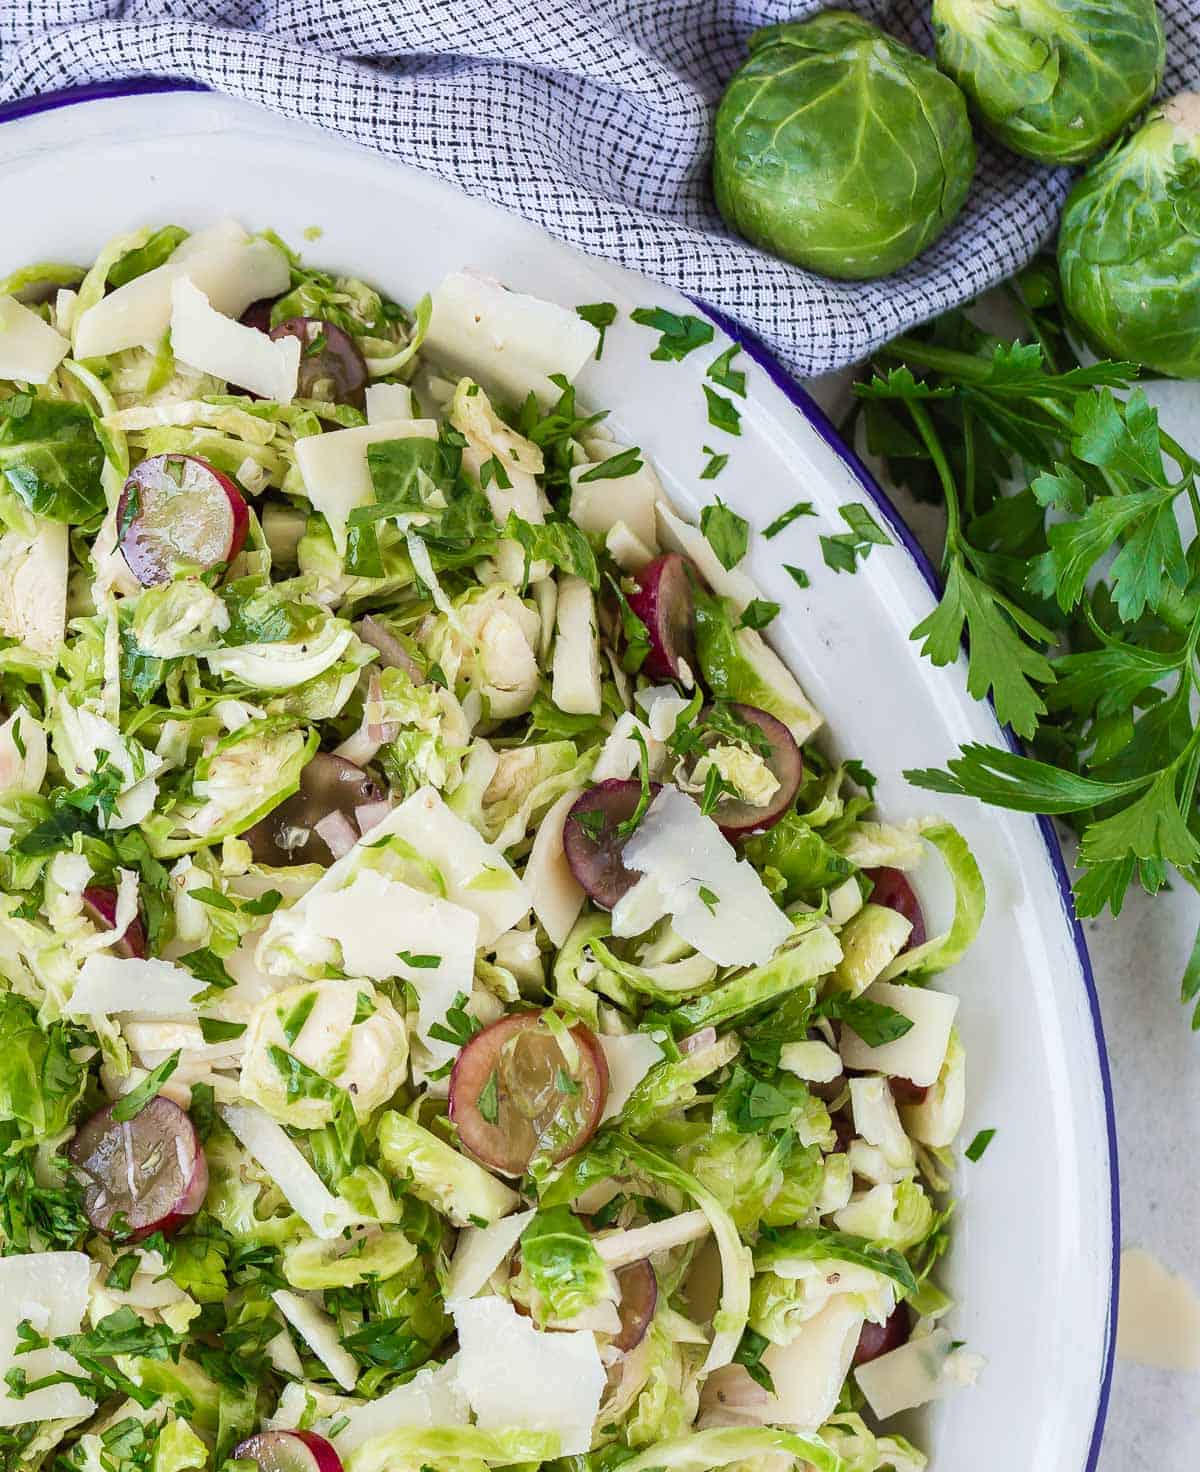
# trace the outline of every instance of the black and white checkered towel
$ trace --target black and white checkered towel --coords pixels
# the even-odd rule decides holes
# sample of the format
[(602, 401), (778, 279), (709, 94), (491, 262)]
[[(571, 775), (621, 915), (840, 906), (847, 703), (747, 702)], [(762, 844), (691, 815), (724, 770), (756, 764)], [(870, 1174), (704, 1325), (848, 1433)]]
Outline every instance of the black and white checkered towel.
[[(747, 323), (800, 375), (818, 374), (854, 360), (907, 327), (971, 296), (1016, 270), (1051, 233), (1071, 175), (1038, 167), (985, 144), (970, 200), (956, 223), (917, 263), (882, 283), (833, 283), (781, 262), (728, 234), (711, 199), (708, 166), (713, 108), (754, 27), (817, 11), (817, 0), (0, 0), (0, 101), (84, 82), (152, 75), (196, 79), (215, 89), (317, 125), (446, 178), (532, 219), (563, 240), (674, 285)], [(1160, 0), (1169, 35), (1168, 90), (1200, 82), (1200, 0)], [(842, 0), (928, 51), (927, 3), (909, 0)]]

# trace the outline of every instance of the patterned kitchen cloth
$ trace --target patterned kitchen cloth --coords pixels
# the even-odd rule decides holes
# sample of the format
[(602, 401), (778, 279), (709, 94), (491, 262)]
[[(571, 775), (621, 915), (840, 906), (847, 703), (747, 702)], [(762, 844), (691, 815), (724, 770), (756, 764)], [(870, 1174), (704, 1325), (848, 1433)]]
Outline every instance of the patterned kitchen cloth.
[[(915, 264), (881, 282), (833, 282), (780, 261), (729, 234), (714, 206), (709, 180), (712, 117), (724, 84), (746, 54), (746, 38), (756, 27), (814, 13), (815, 0), (0, 0), (0, 102), (75, 84), (139, 76), (184, 78), (325, 129), (440, 176), (529, 218), (562, 240), (675, 286), (748, 325), (797, 375), (817, 375), (854, 361), (912, 325), (969, 299), (1019, 269), (1051, 236), (1071, 178), (1069, 171), (1044, 169), (985, 142), (970, 199), (954, 225)], [(1159, 0), (1168, 33), (1167, 91), (1200, 83), (1200, 0)], [(849, 4), (928, 52), (927, 4), (909, 0), (850, 0)]]

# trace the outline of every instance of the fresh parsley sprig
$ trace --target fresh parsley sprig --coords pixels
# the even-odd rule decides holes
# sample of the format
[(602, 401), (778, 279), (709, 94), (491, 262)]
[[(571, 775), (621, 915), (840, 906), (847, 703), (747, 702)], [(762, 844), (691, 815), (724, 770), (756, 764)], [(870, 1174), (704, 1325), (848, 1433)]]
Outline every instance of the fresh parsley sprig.
[[(1044, 293), (1016, 298), (1034, 342), (997, 343), (958, 313), (883, 350), (872, 381), (857, 385), (869, 448), (884, 456), (890, 473), (921, 498), (943, 500), (947, 517), (943, 596), (936, 610), (912, 632), (938, 666), (956, 660), (966, 634), (969, 690), (977, 698), (992, 697), (998, 717), (1028, 743), (1026, 754), (971, 743), (941, 769), (906, 773), (918, 785), (1016, 810), (1061, 816), (1081, 834), (1075, 905), (1080, 916), (1119, 911), (1131, 882), (1155, 894), (1167, 883), (1170, 869), (1200, 890), (1200, 724), (1200, 537), (1187, 542), (1181, 527), (1200, 521), (1197, 461), (1161, 428), (1130, 363), (1083, 364), (1073, 355), (1061, 315)], [(1186, 1003), (1200, 997), (1200, 947), (1181, 988)]]

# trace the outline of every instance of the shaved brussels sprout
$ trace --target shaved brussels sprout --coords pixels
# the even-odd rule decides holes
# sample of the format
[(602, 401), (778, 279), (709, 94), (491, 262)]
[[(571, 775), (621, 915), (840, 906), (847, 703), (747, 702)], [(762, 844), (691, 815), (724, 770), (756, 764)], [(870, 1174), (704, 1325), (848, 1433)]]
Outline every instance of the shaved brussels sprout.
[(1166, 46), (1155, 0), (934, 0), (932, 15), (939, 65), (966, 93), (987, 129), (1010, 149), (1046, 164), (1079, 163), (1095, 155), (1152, 99), (1161, 78)]
[(748, 240), (787, 260), (834, 278), (863, 279), (895, 272), (918, 256), (954, 219), (967, 196), (975, 164), (975, 150), (963, 94), (928, 61), (862, 18), (831, 10), (809, 20), (766, 27), (750, 36), (750, 56), (729, 84), (717, 114), (713, 174), (717, 205), (729, 225)]
[(1156, 109), (1138, 131), (1118, 144), (1086, 172), (1069, 196), (1060, 227), (1058, 259), (1066, 308), (1094, 348), (1103, 355), (1137, 362), (1172, 377), (1200, 378), (1200, 93), (1182, 93)]

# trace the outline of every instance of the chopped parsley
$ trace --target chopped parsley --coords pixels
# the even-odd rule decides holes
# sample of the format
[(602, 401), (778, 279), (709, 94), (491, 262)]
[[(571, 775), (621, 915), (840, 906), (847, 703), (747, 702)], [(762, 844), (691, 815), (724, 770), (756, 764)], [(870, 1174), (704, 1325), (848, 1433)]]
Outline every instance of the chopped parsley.
[(611, 301), (578, 305), (575, 309), (578, 316), (598, 330), (599, 338), (594, 358), (600, 360), (604, 348), (607, 328), (615, 322), (617, 315), (617, 307)]
[(741, 415), (733, 401), (718, 393), (707, 384), (703, 385), (708, 408), (708, 423), (732, 435), (741, 436)]
[(703, 507), (700, 516), (700, 528), (721, 565), (727, 570), (732, 570), (747, 552), (749, 541), (749, 524), (745, 519), (732, 510), (718, 497), (713, 504)]
[(658, 361), (680, 361), (693, 351), (710, 343), (714, 336), (713, 326), (692, 315), (680, 315), (659, 307), (635, 309), (630, 318), (636, 323), (660, 332), (659, 342), (649, 356)]
[(807, 516), (817, 516), (813, 503), (802, 501), (794, 504), (770, 523), (763, 532), (764, 537), (769, 540), (777, 536), (797, 519)]

